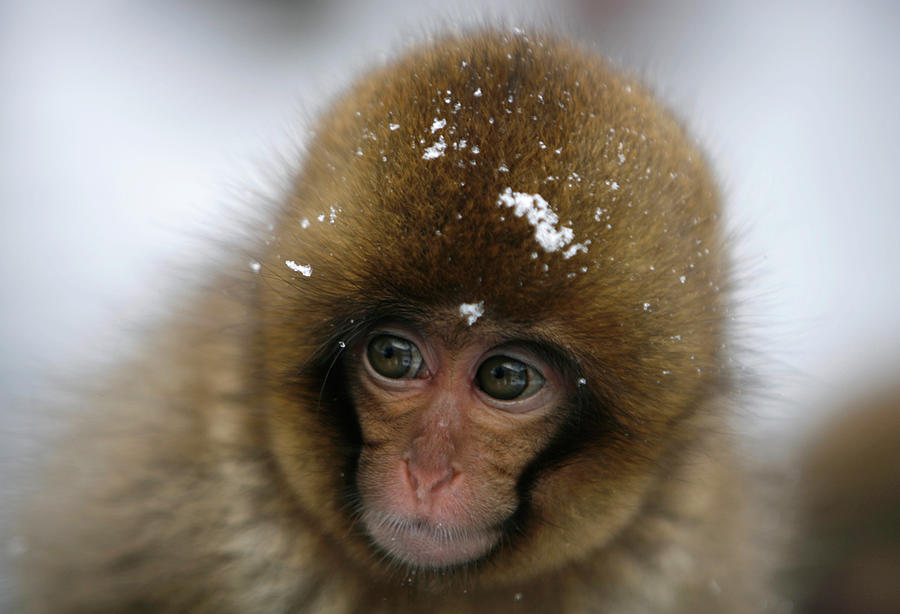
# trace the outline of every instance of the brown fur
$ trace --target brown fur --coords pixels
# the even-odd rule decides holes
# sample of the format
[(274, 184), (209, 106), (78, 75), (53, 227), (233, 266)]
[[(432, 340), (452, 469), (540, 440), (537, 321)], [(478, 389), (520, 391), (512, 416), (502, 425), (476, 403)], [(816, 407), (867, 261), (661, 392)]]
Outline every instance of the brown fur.
[(797, 500), (800, 504), (791, 574), (787, 575), (800, 612), (885, 614), (900, 611), (900, 589), (897, 582), (897, 572), (900, 567), (900, 392), (895, 385), (887, 390), (879, 390), (856, 402), (828, 423), (825, 429), (811, 438), (812, 445), (803, 451)]
[[(392, 612), (531, 611), (611, 612), (756, 610), (763, 603), (748, 543), (742, 481), (724, 433), (731, 381), (722, 352), (727, 279), (716, 189), (702, 157), (676, 121), (642, 88), (577, 46), (549, 37), (491, 32), (443, 39), (370, 74), (346, 93), (319, 122), (304, 165), (282, 210), (260, 272), (222, 297), (211, 294), (198, 302), (198, 312), (215, 323), (211, 327), (184, 320), (91, 402), (100, 406), (64, 461), (70, 465), (32, 523), (25, 577), (33, 611), (217, 611)], [(558, 349), (568, 362), (572, 379), (585, 378), (551, 419), (516, 434), (484, 430), (475, 437), (490, 459), (516, 471), (479, 470), (513, 513), (502, 545), (488, 557), (456, 570), (408, 570), (375, 551), (358, 522), (357, 478), (379, 479), (357, 461), (365, 443), (349, 382), (348, 348), (384, 317), (414, 322), (455, 338), (488, 333), (533, 340)], [(587, 249), (569, 257), (540, 249), (530, 224), (496, 201), (505, 188), (542, 196)], [(456, 311), (459, 304), (484, 301), (484, 314), (470, 330)], [(444, 156), (423, 160), (423, 153), (443, 137)], [(285, 266), (288, 260), (313, 268), (309, 278)], [(364, 422), (366, 429), (400, 427)]]

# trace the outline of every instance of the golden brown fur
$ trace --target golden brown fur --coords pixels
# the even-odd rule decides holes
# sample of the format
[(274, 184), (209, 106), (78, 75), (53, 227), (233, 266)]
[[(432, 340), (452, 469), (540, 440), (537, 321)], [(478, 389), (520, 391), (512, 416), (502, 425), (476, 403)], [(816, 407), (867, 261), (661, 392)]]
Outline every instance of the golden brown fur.
[[(256, 275), (197, 301), (197, 318), (174, 323), (137, 364), (119, 371), (105, 392), (88, 401), (90, 420), (53, 474), (58, 481), (31, 522), (25, 571), (28, 604), (33, 611), (547, 612), (735, 612), (762, 608), (758, 569), (750, 549), (742, 477), (725, 434), (731, 381), (722, 351), (728, 277), (716, 189), (702, 156), (679, 125), (645, 90), (575, 45), (549, 37), (491, 32), (452, 38), (416, 50), (355, 84), (321, 119)], [(526, 339), (559, 351), (569, 377), (565, 403), (547, 418), (508, 430), (487, 425), (469, 438), (485, 459), (471, 471), (491, 489), (471, 502), (504, 511), (504, 539), (487, 557), (445, 570), (413, 569), (379, 552), (360, 523), (359, 479), (379, 488), (382, 455), (369, 439), (409, 427), (357, 411), (365, 397), (349, 382), (354, 344), (383, 319), (410, 322), (460, 346), (481, 335)], [(584, 249), (545, 251), (535, 240), (533, 227), (497, 201), (506, 189), (543, 196)], [(482, 301), (485, 314), (469, 327), (457, 306)], [(295, 265), (311, 266), (308, 278)]]

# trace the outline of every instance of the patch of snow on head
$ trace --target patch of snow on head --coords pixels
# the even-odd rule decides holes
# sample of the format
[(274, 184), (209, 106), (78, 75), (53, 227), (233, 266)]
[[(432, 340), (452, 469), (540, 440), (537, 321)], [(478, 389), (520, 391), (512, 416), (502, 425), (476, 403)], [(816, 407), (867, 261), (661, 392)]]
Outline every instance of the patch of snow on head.
[(565, 259), (569, 259), (579, 252), (583, 253), (587, 253), (588, 249), (589, 241), (583, 243), (577, 243), (573, 244), (569, 247), (563, 252), (563, 256)]
[(290, 260), (286, 260), (285, 265), (292, 270), (301, 274), (306, 277), (310, 277), (312, 272), (311, 265), (299, 265), (294, 261)]
[(422, 159), (428, 160), (437, 158), (443, 156), (447, 146), (446, 142), (444, 140), (443, 136), (440, 136), (438, 141), (431, 146), (425, 149), (425, 151), (422, 156)]
[(574, 232), (571, 228), (564, 226), (557, 229), (559, 219), (556, 213), (551, 210), (549, 204), (540, 194), (529, 194), (518, 192), (514, 192), (508, 187), (499, 196), (498, 204), (502, 204), (514, 210), (514, 214), (518, 217), (526, 217), (528, 221), (535, 229), (535, 240), (548, 252), (554, 252), (568, 245), (574, 239)]
[(459, 307), (459, 312), (460, 316), (466, 318), (467, 324), (471, 327), (484, 313), (484, 302), (481, 301), (477, 303), (462, 303)]
[(432, 134), (445, 127), (447, 123), (447, 119), (439, 119), (435, 118), (430, 128)]

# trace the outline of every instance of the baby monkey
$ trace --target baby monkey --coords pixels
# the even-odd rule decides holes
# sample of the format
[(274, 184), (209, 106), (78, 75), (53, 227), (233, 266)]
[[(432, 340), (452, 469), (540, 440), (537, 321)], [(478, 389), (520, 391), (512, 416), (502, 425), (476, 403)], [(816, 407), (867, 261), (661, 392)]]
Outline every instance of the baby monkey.
[(84, 425), (59, 454), (43, 496), (30, 516), (23, 576), (27, 609), (37, 612), (151, 611), (156, 612), (741, 612), (762, 609), (765, 598), (744, 497), (748, 490), (726, 434), (733, 381), (724, 351), (729, 279), (717, 189), (706, 162), (683, 128), (645, 89), (575, 43), (516, 30), (446, 36), (366, 75), (336, 100), (318, 122), (306, 156), (251, 267), (235, 258), (233, 272), (198, 294), (191, 314), (172, 318), (131, 365), (120, 368), (100, 390), (84, 398)]

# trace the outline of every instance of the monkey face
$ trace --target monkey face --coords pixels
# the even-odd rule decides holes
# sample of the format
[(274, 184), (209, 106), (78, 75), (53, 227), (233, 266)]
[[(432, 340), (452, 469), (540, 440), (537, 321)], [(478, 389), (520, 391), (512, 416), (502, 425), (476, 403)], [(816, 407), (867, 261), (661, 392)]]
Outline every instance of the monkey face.
[(433, 327), (425, 333), (400, 325), (378, 327), (352, 348), (347, 360), (363, 437), (357, 479), (360, 493), (362, 522), (376, 546), (404, 564), (428, 568), (453, 566), (478, 560), (496, 547), (506, 523), (517, 508), (516, 479), (546, 441), (553, 412), (560, 410), (565, 388), (560, 372), (524, 345), (466, 335), (460, 339), (437, 334)]

